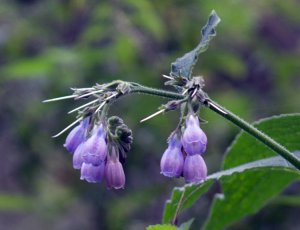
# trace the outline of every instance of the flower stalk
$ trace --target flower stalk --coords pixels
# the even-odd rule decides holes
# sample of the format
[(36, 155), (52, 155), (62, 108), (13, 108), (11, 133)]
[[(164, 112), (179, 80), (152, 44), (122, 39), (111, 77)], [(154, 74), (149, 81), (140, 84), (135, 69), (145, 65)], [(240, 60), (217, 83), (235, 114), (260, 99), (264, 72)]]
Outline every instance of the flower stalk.
[[(208, 97), (204, 92), (202, 92), (200, 102), (203, 106), (207, 108), (228, 120), (249, 134), (255, 138), (285, 159), (295, 167), (300, 170), (300, 160), (295, 156), (288, 150), (283, 146), (261, 131), (235, 114), (221, 106)], [(126, 82), (119, 80), (117, 80), (107, 84), (102, 85), (114, 90), (121, 84), (129, 85), (130, 89), (124, 93), (115, 98), (115, 100), (123, 96), (130, 94), (139, 93), (171, 99), (178, 100), (183, 100), (187, 98), (186, 94), (187, 92), (185, 89), (184, 93), (179, 93), (172, 91), (149, 87), (137, 83), (131, 82)], [(80, 97), (75, 95), (68, 96), (46, 100), (43, 102), (50, 102), (60, 100), (68, 99), (72, 99)], [(147, 120), (153, 117), (169, 110), (161, 110), (146, 118), (141, 121)], [(93, 90), (93, 94), (89, 94), (97, 97), (97, 95), (103, 92), (102, 88), (101, 90), (92, 88)], [(56, 137), (71, 127), (76, 123), (83, 119), (80, 118), (74, 122), (60, 133), (53, 137)], [(102, 108), (104, 102), (110, 103), (109, 102), (110, 97), (102, 101), (100, 105)], [(86, 104), (94, 103), (97, 104), (97, 99)], [(83, 107), (81, 106), (75, 109), (77, 111)], [(80, 89), (76, 89), (77, 92), (81, 92)], [(86, 92), (82, 95), (88, 96)], [(113, 96), (117, 96), (114, 92)], [(97, 108), (97, 113), (99, 110)]]

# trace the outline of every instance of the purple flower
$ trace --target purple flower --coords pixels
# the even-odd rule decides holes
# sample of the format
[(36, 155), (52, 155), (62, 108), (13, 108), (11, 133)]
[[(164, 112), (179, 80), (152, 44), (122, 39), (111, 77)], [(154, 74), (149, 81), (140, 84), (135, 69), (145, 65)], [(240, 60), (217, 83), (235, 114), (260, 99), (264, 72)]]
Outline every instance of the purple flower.
[(93, 130), (92, 137), (88, 138), (84, 145), (84, 154), (82, 155), (85, 163), (89, 163), (94, 165), (96, 166), (101, 164), (106, 158), (108, 150), (107, 144), (105, 139), (106, 135), (102, 123), (100, 126), (96, 126)]
[(117, 189), (124, 188), (125, 184), (125, 176), (123, 168), (114, 149), (113, 148), (111, 156), (108, 157), (105, 169), (105, 175), (107, 186), (110, 190), (112, 188)]
[(187, 155), (187, 156), (184, 163), (183, 174), (186, 181), (186, 182), (199, 183), (206, 179), (207, 173), (207, 168), (204, 160), (201, 155), (197, 154), (195, 155)]
[(87, 127), (89, 123), (89, 117), (86, 118), (80, 122), (80, 124), (71, 130), (66, 139), (64, 146), (70, 153), (74, 153), (76, 149), (85, 139), (85, 134)]
[(105, 164), (103, 161), (99, 166), (95, 166), (91, 164), (85, 163), (82, 164), (81, 169), (81, 174), (80, 179), (82, 180), (86, 180), (87, 182), (94, 183), (101, 182), (102, 179), (104, 175), (105, 165)]
[(82, 157), (84, 153), (84, 146), (85, 142), (82, 142), (76, 149), (73, 155), (73, 168), (76, 169), (81, 169), (81, 167), (84, 161), (83, 162), (83, 157)]
[(182, 144), (185, 151), (188, 155), (202, 154), (206, 149), (207, 142), (207, 138), (205, 134), (201, 128), (200, 129), (198, 117), (195, 116), (195, 115), (189, 114), (186, 120), (186, 127), (182, 136)]
[(179, 177), (182, 173), (184, 162), (184, 158), (182, 153), (181, 150), (182, 145), (176, 134), (172, 134), (168, 142), (168, 147), (165, 151), (161, 159), (160, 166), (161, 170), (161, 174), (168, 177)]

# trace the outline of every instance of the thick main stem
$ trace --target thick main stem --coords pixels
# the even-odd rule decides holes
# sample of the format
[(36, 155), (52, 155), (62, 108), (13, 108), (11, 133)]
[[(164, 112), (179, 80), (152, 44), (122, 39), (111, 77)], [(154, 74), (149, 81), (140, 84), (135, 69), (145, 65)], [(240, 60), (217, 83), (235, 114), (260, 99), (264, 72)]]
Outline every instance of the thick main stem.
[[(280, 155), (298, 169), (300, 170), (300, 160), (284, 147), (262, 132), (230, 111), (224, 108), (213, 101), (209, 99), (209, 100), (205, 101), (206, 106), (210, 109), (236, 125), (251, 135), (274, 151)], [(142, 93), (164, 97), (172, 99), (183, 99), (185, 96), (177, 93), (165, 90), (156, 89), (140, 85), (133, 88), (131, 93), (137, 92), (138, 93)]]
[(283, 146), (256, 128), (255, 127), (223, 107), (212, 101), (208, 101), (208, 108), (230, 121), (254, 137), (274, 151), (280, 155), (288, 161), (298, 169), (300, 170), (300, 163), (299, 159)]

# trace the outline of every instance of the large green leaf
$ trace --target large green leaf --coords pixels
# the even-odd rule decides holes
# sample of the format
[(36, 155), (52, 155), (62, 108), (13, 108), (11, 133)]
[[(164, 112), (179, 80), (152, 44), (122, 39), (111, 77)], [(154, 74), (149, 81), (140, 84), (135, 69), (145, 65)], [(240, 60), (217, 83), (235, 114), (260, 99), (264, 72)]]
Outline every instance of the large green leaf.
[[(177, 208), (181, 198), (182, 199), (181, 210), (187, 209), (195, 203), (211, 186), (215, 180), (219, 180), (224, 183), (230, 181), (231, 176), (241, 174), (243, 178), (251, 174), (247, 171), (252, 171), (254, 170), (259, 173), (265, 173), (269, 175), (271, 171), (278, 167), (276, 170), (282, 171), (282, 174), (288, 174), (291, 172), (298, 172), (294, 170), (293, 171), (294, 167), (281, 157), (279, 156), (277, 157), (273, 157), (260, 160), (241, 165), (230, 169), (221, 171), (208, 176), (206, 181), (201, 184), (188, 184), (182, 187), (178, 187), (174, 188), (171, 198), (166, 203), (163, 218), (163, 223), (168, 223), (172, 221), (175, 217)], [(300, 154), (299, 152), (294, 155), (300, 158)], [(250, 178), (249, 181), (251, 182), (256, 182)], [(290, 168), (290, 172), (286, 170)], [(227, 181), (226, 178), (230, 178)], [(244, 183), (248, 182), (246, 180)]]
[(210, 215), (203, 229), (216, 230), (223, 229), (230, 224), (249, 214), (254, 214), (270, 200), (277, 195), (290, 183), (295, 180), (300, 178), (300, 173), (294, 169), (280, 168), (255, 168), (239, 174), (234, 174), (229, 177), (220, 178), (220, 180), (224, 194), (215, 196)]
[[(280, 192), (292, 181), (300, 177), (299, 172), (281, 157), (277, 156), (250, 162), (235, 167), (210, 175), (204, 183), (196, 185), (189, 184), (179, 188), (174, 188), (171, 199), (167, 201), (163, 217), (163, 223), (167, 223), (174, 219), (180, 199), (182, 199), (181, 210), (188, 208), (192, 205), (208, 190), (215, 180), (220, 180), (224, 194), (216, 196), (209, 220), (206, 225), (208, 229), (219, 229), (248, 214), (253, 213), (258, 210), (273, 197)], [(291, 150), (300, 149), (299, 144), (296, 140), (300, 138), (300, 132), (296, 131), (291, 135), (288, 131), (295, 130), (300, 130), (300, 116), (296, 114), (288, 115), (266, 119), (256, 123), (257, 127), (271, 136), (276, 136), (276, 140), (280, 139), (289, 144), (286, 146)], [(252, 155), (260, 155), (260, 151), (265, 147), (258, 143), (253, 144), (252, 137), (245, 134), (240, 134), (228, 152), (228, 156), (232, 149), (239, 152), (239, 157), (243, 155), (244, 150), (252, 148)], [(266, 148), (270, 155), (274, 155), (271, 151)], [(239, 208), (240, 203), (244, 205), (243, 208)], [(300, 157), (299, 151), (295, 156)], [(223, 213), (223, 216), (219, 216), (218, 213)], [(274, 130), (273, 134), (269, 129)], [(240, 146), (239, 149), (234, 146)], [(292, 123), (294, 127), (290, 127)], [(273, 184), (270, 186), (266, 185)]]
[[(290, 114), (286, 115), (275, 116), (268, 118), (260, 120), (254, 123), (254, 126), (261, 130), (276, 141), (283, 145), (292, 152), (300, 149), (300, 114)], [(241, 132), (234, 141), (232, 145), (228, 148), (226, 156), (224, 160), (224, 170), (242, 164), (252, 161), (276, 155), (276, 153), (271, 150), (267, 147), (248, 134), (244, 132)]]

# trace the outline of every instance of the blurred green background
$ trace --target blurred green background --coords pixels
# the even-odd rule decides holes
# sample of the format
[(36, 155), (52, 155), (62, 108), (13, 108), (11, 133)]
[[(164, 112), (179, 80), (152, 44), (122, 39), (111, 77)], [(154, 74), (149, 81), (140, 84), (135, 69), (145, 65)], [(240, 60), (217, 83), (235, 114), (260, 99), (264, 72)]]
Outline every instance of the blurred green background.
[[(300, 2), (296, 0), (253, 1), (231, 0), (216, 1), (190, 0), (163, 1), (129, 0), (96, 1), (76, 0), (0, 0), (0, 147), (1, 151), (0, 172), (0, 229), (106, 229), (110, 230), (133, 229), (143, 229), (148, 225), (160, 222), (165, 201), (170, 195), (173, 186), (185, 184), (183, 180), (169, 179), (160, 175), (159, 162), (166, 145), (166, 139), (177, 124), (179, 112), (171, 112), (139, 125), (139, 120), (154, 112), (165, 100), (144, 95), (127, 97), (119, 101), (111, 111), (111, 115), (120, 115), (133, 131), (135, 142), (125, 165), (126, 189), (118, 191), (107, 190), (104, 184), (89, 184), (79, 180), (79, 172), (72, 169), (72, 156), (62, 147), (66, 134), (54, 140), (50, 137), (75, 120), (73, 116), (65, 113), (81, 103), (66, 101), (42, 105), (41, 100), (71, 94), (70, 87), (87, 87), (117, 79), (135, 81), (155, 87), (163, 87), (164, 80), (160, 75), (169, 73), (170, 63), (190, 50), (198, 43), (201, 28), (214, 8), (222, 20), (217, 29), (218, 36), (213, 39), (208, 50), (200, 56), (198, 64), (194, 70), (194, 75), (204, 75), (206, 82), (206, 90), (213, 99), (247, 120), (252, 121), (275, 114), (299, 112), (300, 61)], [(300, 225), (298, 201), (289, 201), (278, 197), (255, 216), (249, 217), (234, 225), (229, 229), (295, 229)], [(217, 171), (220, 167), (225, 150), (239, 130), (210, 111), (203, 110), (201, 116), (209, 123), (202, 126), (210, 139), (205, 157), (210, 173)], [(188, 212), (179, 217), (180, 222), (197, 217), (192, 229), (199, 229), (208, 214), (213, 194), (221, 191), (217, 185)], [(284, 193), (296, 194), (300, 184), (293, 184)]]

